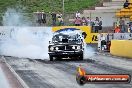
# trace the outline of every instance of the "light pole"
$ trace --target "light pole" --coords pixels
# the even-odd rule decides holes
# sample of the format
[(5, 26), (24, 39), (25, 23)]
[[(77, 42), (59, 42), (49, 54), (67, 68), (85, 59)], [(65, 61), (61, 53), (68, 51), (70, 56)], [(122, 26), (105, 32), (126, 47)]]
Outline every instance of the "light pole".
[(66, 1), (63, 0), (63, 16), (64, 14), (65, 10), (65, 6), (64, 2)]

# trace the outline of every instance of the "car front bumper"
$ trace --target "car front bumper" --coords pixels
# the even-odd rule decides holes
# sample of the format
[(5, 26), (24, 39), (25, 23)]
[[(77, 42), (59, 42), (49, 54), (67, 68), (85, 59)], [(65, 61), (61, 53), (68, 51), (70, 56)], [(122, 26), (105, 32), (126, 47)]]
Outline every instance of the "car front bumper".
[(77, 57), (83, 54), (83, 51), (65, 51), (61, 52), (49, 52), (50, 57), (51, 56), (58, 57)]

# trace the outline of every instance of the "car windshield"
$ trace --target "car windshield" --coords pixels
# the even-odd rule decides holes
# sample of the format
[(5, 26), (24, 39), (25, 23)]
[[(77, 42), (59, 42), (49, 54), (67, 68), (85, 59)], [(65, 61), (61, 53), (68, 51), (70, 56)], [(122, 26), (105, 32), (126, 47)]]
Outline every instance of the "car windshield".
[(62, 33), (54, 35), (52, 41), (55, 43), (81, 43), (83, 40), (81, 35), (77, 34), (72, 34), (66, 35), (68, 34), (60, 34)]

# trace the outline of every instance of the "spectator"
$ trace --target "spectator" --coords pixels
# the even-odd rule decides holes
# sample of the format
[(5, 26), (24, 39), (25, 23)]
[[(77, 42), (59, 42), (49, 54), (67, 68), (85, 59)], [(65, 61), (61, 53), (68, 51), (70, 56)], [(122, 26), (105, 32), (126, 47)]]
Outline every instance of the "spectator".
[(82, 17), (82, 26), (86, 26), (86, 22), (87, 24), (86, 19), (85, 17)]
[(114, 33), (120, 33), (120, 31), (121, 31), (119, 26), (116, 26), (114, 30)]
[(91, 19), (88, 17), (87, 16), (86, 23), (87, 21), (87, 26), (91, 26)]
[(132, 33), (132, 25), (130, 25), (129, 32)]
[(95, 25), (93, 20), (90, 19), (90, 25), (92, 30), (90, 31), (95, 32), (95, 26), (93, 25)]
[(100, 32), (97, 36), (98, 40), (98, 49), (100, 53), (101, 50), (101, 34)]
[(125, 22), (121, 17), (119, 23), (119, 24), (121, 31), (121, 33), (124, 33), (125, 31)]
[[(99, 30), (102, 30), (102, 21), (103, 20), (99, 20)], [(99, 18), (101, 19), (101, 17)]]
[(52, 12), (54, 13), (51, 13), (52, 19), (52, 25), (55, 26), (56, 26), (56, 13)]
[(94, 25), (95, 33), (98, 33), (99, 28), (99, 24), (100, 22), (98, 17), (97, 16), (95, 22), (94, 20)]
[(74, 22), (75, 26), (81, 26), (82, 22), (81, 18), (80, 17), (76, 17)]
[(101, 50), (106, 50), (107, 48), (106, 43), (106, 39), (104, 35), (102, 33), (101, 35), (101, 39), (100, 37), (101, 43)]
[(62, 19), (62, 14), (58, 13), (60, 14), (57, 14), (58, 20), (59, 22), (59, 26), (64, 25), (63, 18)]
[(126, 0), (126, 1), (123, 6), (125, 7), (123, 8), (128, 8), (130, 4), (128, 0)]
[(78, 10), (76, 13), (76, 17), (81, 17), (80, 13), (79, 12)]
[(41, 11), (40, 13), (38, 9), (36, 13), (35, 11), (35, 13), (37, 17), (37, 22), (40, 26), (41, 25), (42, 19), (41, 18), (42, 16)]
[(42, 8), (41, 17), (41, 21), (44, 25), (46, 22), (46, 15), (43, 9)]

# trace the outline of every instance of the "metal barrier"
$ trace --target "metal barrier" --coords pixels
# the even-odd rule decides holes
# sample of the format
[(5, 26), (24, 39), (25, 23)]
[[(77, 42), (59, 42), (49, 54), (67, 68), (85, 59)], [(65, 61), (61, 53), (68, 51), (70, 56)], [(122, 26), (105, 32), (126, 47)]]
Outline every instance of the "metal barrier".
[[(29, 37), (33, 37), (31, 36), (30, 35), (31, 34), (33, 34), (38, 37), (42, 39), (42, 41), (46, 35), (50, 37), (51, 35), (52, 37), (52, 27), (23, 27), (9, 26), (0, 26), (0, 42), (4, 42), (4, 41), (12, 39), (16, 39), (19, 35), (21, 32), (25, 32), (21, 34), (24, 34), (20, 36), (22, 36), (26, 35), (25, 33), (27, 33), (27, 35), (28, 37), (28, 33), (29, 34)], [(27, 32), (31, 32), (29, 33)], [(44, 34), (45, 36), (43, 36)]]

